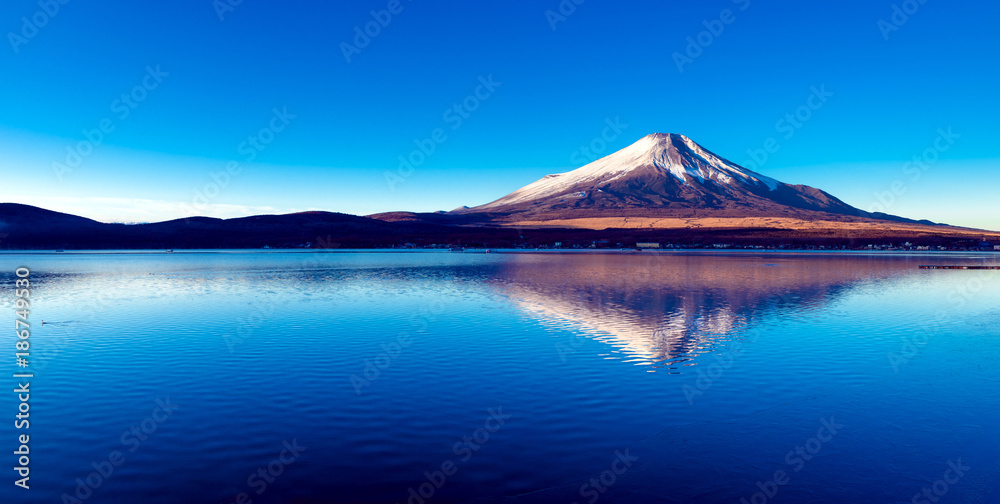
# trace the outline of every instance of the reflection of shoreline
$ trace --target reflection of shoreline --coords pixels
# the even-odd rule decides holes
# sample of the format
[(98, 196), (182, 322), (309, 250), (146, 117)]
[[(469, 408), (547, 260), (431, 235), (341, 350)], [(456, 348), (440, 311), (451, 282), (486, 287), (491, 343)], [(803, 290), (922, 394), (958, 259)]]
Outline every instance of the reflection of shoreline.
[(527, 313), (550, 326), (574, 331), (612, 346), (631, 361), (646, 365), (660, 362), (669, 366), (710, 351), (719, 343), (758, 321), (766, 314), (784, 314), (809, 311), (826, 306), (846, 289), (869, 282), (916, 272), (917, 258), (857, 256), (775, 256), (647, 255), (643, 256), (581, 255), (554, 257), (524, 255), (508, 262), (499, 291)]

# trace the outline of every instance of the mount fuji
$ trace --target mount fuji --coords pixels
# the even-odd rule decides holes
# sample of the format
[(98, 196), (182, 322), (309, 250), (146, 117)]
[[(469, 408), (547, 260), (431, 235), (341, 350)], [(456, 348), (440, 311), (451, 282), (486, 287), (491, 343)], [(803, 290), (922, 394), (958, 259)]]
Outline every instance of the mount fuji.
[(487, 214), (498, 220), (540, 222), (555, 220), (565, 223), (571, 219), (646, 218), (739, 218), (760, 217), (831, 221), (878, 220), (918, 223), (904, 218), (862, 211), (821, 190), (809, 186), (787, 184), (742, 167), (713, 153), (684, 135), (656, 133), (644, 137), (628, 147), (570, 172), (550, 175), (492, 202), (480, 206), (455, 210), (452, 214)]

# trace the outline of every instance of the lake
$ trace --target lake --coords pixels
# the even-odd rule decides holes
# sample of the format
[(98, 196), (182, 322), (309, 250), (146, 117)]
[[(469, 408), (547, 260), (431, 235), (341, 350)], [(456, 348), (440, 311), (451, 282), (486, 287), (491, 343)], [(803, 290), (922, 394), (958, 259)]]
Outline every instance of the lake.
[[(30, 429), (14, 429), (18, 394), (3, 394), (2, 447), (12, 452), (21, 433), (30, 433), (30, 491), (11, 486), (18, 473), (9, 470), (0, 495), (2, 502), (190, 503), (476, 503), (869, 502), (1000, 503), (1000, 271), (918, 270), (920, 264), (997, 265), (995, 253), (904, 254), (685, 252), (536, 253), (180, 251), (173, 253), (2, 253), (2, 281), (7, 323), (15, 325), (15, 268), (30, 268)], [(8, 353), (7, 375), (24, 372)], [(5, 348), (13, 354), (16, 336), (8, 333)]]

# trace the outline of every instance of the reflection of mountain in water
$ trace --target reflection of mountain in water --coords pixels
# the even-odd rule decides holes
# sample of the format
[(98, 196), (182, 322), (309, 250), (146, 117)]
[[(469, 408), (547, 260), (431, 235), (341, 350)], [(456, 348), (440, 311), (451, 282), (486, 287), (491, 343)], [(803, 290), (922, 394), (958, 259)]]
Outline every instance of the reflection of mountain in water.
[(911, 271), (916, 266), (905, 258), (883, 256), (707, 254), (661, 255), (644, 253), (637, 255), (523, 255), (509, 261), (501, 291), (523, 309), (545, 323), (577, 331), (611, 345), (633, 362), (672, 365), (711, 350), (718, 340), (725, 340), (755, 323), (765, 314), (790, 316), (823, 308), (841, 291), (854, 285)]

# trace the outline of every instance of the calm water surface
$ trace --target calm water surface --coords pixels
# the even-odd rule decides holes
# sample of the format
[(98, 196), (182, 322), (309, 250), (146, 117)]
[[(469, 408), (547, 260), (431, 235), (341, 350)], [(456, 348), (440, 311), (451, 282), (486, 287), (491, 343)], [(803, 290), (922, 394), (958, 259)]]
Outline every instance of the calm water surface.
[[(918, 270), (918, 264), (997, 264), (998, 254), (913, 255), (698, 253), (635, 254), (314, 253), (195, 252), (127, 253), (0, 254), (3, 305), (13, 326), (13, 271), (21, 265), (32, 269), (31, 492), (16, 489), (8, 469), (0, 502), (63, 502), (64, 495), (95, 503), (230, 503), (244, 492), (253, 503), (421, 503), (768, 502), (907, 503), (925, 488), (941, 503), (1000, 502), (1000, 271)], [(106, 478), (91, 475), (117, 450), (124, 458)], [(17, 448), (11, 420), (0, 426), (4, 450)], [(7, 393), (0, 404), (8, 420), (17, 412), (17, 395)], [(157, 409), (158, 402), (176, 405), (168, 415)], [(7, 376), (18, 371), (10, 354)]]

